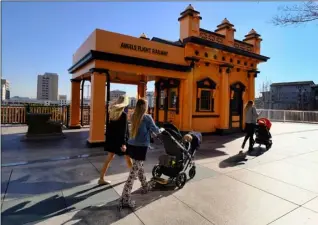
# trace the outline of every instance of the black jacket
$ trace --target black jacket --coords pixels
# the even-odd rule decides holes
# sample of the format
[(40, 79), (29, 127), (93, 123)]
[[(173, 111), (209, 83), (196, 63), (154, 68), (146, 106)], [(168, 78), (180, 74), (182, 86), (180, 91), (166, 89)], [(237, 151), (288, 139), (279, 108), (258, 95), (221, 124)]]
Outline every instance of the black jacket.
[(108, 125), (107, 127), (106, 125), (106, 146), (109, 147), (115, 148), (119, 148), (123, 145), (127, 145), (126, 144), (129, 138), (128, 121), (128, 117), (126, 113), (124, 111), (117, 121), (110, 121)]

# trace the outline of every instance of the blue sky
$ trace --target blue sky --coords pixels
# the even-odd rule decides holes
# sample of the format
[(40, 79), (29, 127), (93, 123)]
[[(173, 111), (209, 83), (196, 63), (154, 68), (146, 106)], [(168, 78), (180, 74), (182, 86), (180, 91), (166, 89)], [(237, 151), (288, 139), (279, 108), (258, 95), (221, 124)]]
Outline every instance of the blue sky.
[[(11, 95), (35, 97), (36, 91), (37, 75), (46, 72), (55, 72), (59, 74), (59, 94), (65, 94), (70, 97), (70, 74), (66, 71), (71, 65), (72, 55), (93, 30), (97, 28), (108, 30), (138, 37), (143, 31), (150, 37), (154, 36), (170, 40), (179, 40), (179, 24), (177, 20), (181, 11), (185, 9), (190, 2), (153, 2), (149, 3), (141, 2), (134, 3), (118, 2), (8, 2), (2, 2), (2, 77), (9, 80), (11, 84)], [(318, 84), (317, 67), (317, 51), (318, 24), (316, 22), (304, 25), (285, 27), (276, 27), (268, 22), (277, 12), (277, 6), (284, 4), (294, 4), (298, 2), (193, 2), (193, 6), (202, 14), (201, 27), (210, 30), (214, 31), (217, 25), (226, 17), (236, 28), (235, 38), (241, 40), (253, 28), (263, 37), (261, 54), (271, 58), (268, 62), (259, 65), (260, 74), (257, 79), (256, 86), (257, 92), (261, 83), (267, 79), (276, 82), (303, 80), (312, 80)], [(112, 89), (121, 89), (127, 91), (128, 95), (136, 95), (136, 87), (112, 85)], [(149, 84), (147, 89), (153, 89), (153, 84)]]

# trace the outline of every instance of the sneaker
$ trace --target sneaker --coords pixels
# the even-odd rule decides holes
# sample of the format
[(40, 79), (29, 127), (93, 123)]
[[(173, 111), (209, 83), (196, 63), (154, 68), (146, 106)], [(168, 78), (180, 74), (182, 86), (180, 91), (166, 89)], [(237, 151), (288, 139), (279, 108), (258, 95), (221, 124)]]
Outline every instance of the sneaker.
[(111, 181), (106, 181), (103, 179), (99, 179), (98, 181), (98, 185), (107, 185), (111, 184)]

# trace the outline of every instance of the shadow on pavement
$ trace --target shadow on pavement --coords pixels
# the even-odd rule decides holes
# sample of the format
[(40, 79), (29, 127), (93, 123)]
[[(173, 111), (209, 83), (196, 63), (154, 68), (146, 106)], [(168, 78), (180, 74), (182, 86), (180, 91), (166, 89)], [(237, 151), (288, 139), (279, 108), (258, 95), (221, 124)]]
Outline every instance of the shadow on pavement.
[(247, 156), (251, 156), (258, 157), (268, 151), (264, 148), (260, 147), (254, 147), (253, 151), (249, 152), (245, 152), (239, 153), (224, 160), (219, 163), (219, 168), (235, 167), (236, 166), (245, 164), (244, 162), (248, 161), (249, 160), (245, 157)]
[(55, 138), (51, 139), (46, 139), (30, 141), (23, 141), (23, 137), (25, 136), (25, 133), (17, 133), (3, 134), (1, 135), (2, 151), (18, 150), (22, 151), (23, 150), (40, 150), (42, 151), (46, 149), (50, 149), (59, 147), (68, 148), (87, 148), (86, 142), (88, 135), (88, 130), (81, 130), (74, 132), (63, 132), (66, 138), (60, 139)]
[[(99, 186), (97, 185), (91, 188), (86, 189), (72, 194), (67, 196), (67, 203), (64, 196), (56, 194), (34, 204), (28, 207), (31, 202), (30, 200), (27, 200), (2, 211), (2, 224), (7, 225), (20, 225), (28, 223), (35, 221), (39, 221), (43, 220), (59, 215), (72, 211), (75, 209), (74, 205), (88, 198), (101, 192), (106, 191), (114, 187), (123, 183), (121, 182), (111, 186)], [(89, 191), (91, 193), (85, 193)]]
[[(40, 215), (42, 219), (70, 211), (69, 209), (54, 205), (56, 201), (65, 206), (65, 199), (60, 195), (51, 196), (46, 200), (44, 200), (30, 206), (25, 199), (20, 199), (30, 196), (37, 198), (37, 194), (46, 194), (88, 184), (99, 176), (99, 171), (103, 164), (105, 157), (97, 156), (99, 157), (89, 157), (85, 159), (75, 159), (44, 163), (37, 163), (33, 165), (29, 165), (8, 167), (13, 169), (14, 176), (6, 183), (2, 181), (2, 186), (8, 185), (5, 197), (11, 198), (14, 197), (20, 198), (16, 206), (4, 210), (3, 216), (11, 219), (14, 217), (7, 215), (15, 213), (13, 222), (8, 224), (22, 224), (20, 223), (12, 223), (21, 220), (32, 220), (32, 216), (26, 214)], [(86, 140), (87, 131), (67, 132), (68, 138), (61, 140), (51, 145), (51, 142), (29, 143), (17, 143), (28, 148), (18, 150), (25, 152), (20, 157), (27, 157), (32, 151), (32, 154), (40, 154), (53, 157), (50, 153), (55, 147), (57, 152), (54, 157), (57, 157), (59, 153), (71, 148), (76, 155), (78, 148), (84, 148)], [(195, 159), (200, 160), (228, 155), (225, 148), (225, 144), (241, 137), (238, 135), (229, 136), (205, 136), (201, 147), (198, 151)], [(107, 173), (111, 180), (119, 181), (127, 177), (128, 170), (124, 157), (116, 157), (112, 163)], [(145, 164), (145, 172), (148, 173), (152, 171), (154, 165), (157, 164), (159, 155), (163, 154), (163, 149), (161, 145), (159, 150), (151, 152), (150, 149)], [(169, 195), (169, 191), (162, 192), (152, 192), (146, 196), (144, 201), (146, 205), (162, 196)], [(71, 204), (75, 204), (82, 201), (86, 198), (84, 193), (80, 198), (74, 196), (74, 202), (70, 200)], [(97, 190), (86, 195), (89, 197), (99, 192), (101, 190)], [(45, 209), (45, 204), (52, 204), (51, 209)], [(8, 148), (6, 148), (7, 154), (13, 154)], [(87, 149), (92, 152), (95, 149)], [(112, 207), (109, 203), (106, 207)], [(36, 213), (39, 208), (40, 213)]]
[(224, 160), (219, 163), (219, 167), (222, 168), (233, 167), (235, 166), (245, 164), (242, 162), (247, 161), (246, 156), (246, 154), (240, 154), (239, 152), (239, 154), (232, 156)]
[[(67, 183), (60, 181), (42, 181), (30, 182), (29, 179), (31, 179), (31, 175), (26, 175), (22, 177), (15, 180), (10, 180), (8, 186), (11, 189), (7, 188), (6, 195), (9, 195), (9, 197), (16, 195), (35, 195), (33, 194), (39, 195), (53, 192), (60, 191), (64, 189), (68, 189), (77, 186), (82, 185), (88, 183), (86, 182), (75, 182)], [(1, 182), (1, 186), (5, 186), (7, 182)]]
[[(164, 198), (176, 192), (178, 190), (173, 186), (161, 186), (146, 194), (141, 194), (139, 189), (133, 192), (132, 191), (132, 196), (133, 200), (136, 200), (136, 208), (132, 210), (130, 209), (125, 209), (125, 208), (118, 212), (118, 199), (110, 202), (104, 205), (87, 207), (78, 211), (71, 219), (63, 223), (63, 225), (69, 224), (84, 225), (82, 224), (89, 225), (108, 224), (112, 224), (124, 218), (138, 210), (139, 210), (155, 201), (161, 199), (159, 198)], [(129, 224), (131, 218), (127, 218), (127, 224)]]
[[(15, 195), (20, 197), (24, 195), (44, 194), (62, 190), (66, 188), (70, 188), (81, 185), (87, 184), (93, 180), (98, 178), (99, 172), (103, 165), (106, 156), (102, 156), (97, 154), (104, 154), (103, 149), (88, 149), (88, 155), (92, 156), (97, 155), (96, 157), (87, 157), (79, 159), (76, 154), (75, 160), (67, 156), (58, 156), (68, 149), (72, 149), (72, 152), (76, 153), (81, 152), (76, 146), (84, 146), (78, 140), (83, 135), (84, 137), (88, 131), (84, 131), (69, 132), (67, 139), (57, 141), (58, 143), (45, 142), (35, 143), (19, 143), (28, 149), (21, 149), (22, 153), (16, 152), (20, 158), (27, 157), (32, 154), (38, 158), (43, 157), (51, 157), (47, 163), (43, 160), (38, 159), (33, 161), (38, 163), (29, 166), (27, 159), (21, 168), (19, 164), (18, 165), (5, 167), (13, 170), (14, 177), (7, 181), (1, 183), (3, 187), (8, 186), (6, 195), (11, 196)], [(223, 148), (226, 143), (239, 138), (238, 134), (231, 136), (206, 136), (204, 137), (202, 146), (197, 152), (194, 160), (208, 159), (228, 155), (225, 151), (219, 150), (217, 148)], [(109, 179), (117, 179), (117, 175), (126, 177), (129, 170), (123, 157), (115, 157), (110, 166), (107, 175), (113, 177)], [(155, 164), (157, 164), (159, 156), (164, 153), (164, 151), (161, 144), (156, 151), (149, 150), (145, 166), (146, 173), (151, 172)], [(14, 160), (17, 156), (13, 157), (12, 152), (6, 149), (8, 157)], [(2, 162), (5, 162), (4, 151), (2, 154)], [(87, 154), (82, 151), (82, 154)], [(15, 165), (13, 162), (11, 165)]]

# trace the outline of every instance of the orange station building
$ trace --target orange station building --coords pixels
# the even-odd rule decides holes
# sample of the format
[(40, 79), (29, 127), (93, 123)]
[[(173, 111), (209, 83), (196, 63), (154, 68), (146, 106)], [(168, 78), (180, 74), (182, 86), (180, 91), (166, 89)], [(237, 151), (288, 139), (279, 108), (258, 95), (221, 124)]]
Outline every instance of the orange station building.
[[(201, 15), (190, 4), (181, 14), (178, 20), (180, 24), (180, 36), (178, 41), (169, 41), (155, 37), (149, 39), (144, 33), (138, 38), (108, 31), (96, 29), (73, 55), (73, 64), (69, 71), (72, 75), (70, 128), (80, 128), (80, 98), (81, 83), (88, 79), (91, 83), (90, 128), (88, 142), (91, 146), (105, 142), (105, 124), (108, 119), (107, 110), (109, 103), (110, 83), (133, 84), (138, 86), (138, 98), (145, 97), (146, 93), (147, 82), (155, 80), (155, 94), (156, 100), (154, 118), (156, 122), (171, 122), (182, 131), (194, 130), (204, 133), (210, 133), (215, 132), (224, 133), (243, 129), (244, 123), (243, 107), (246, 102), (255, 98), (255, 79), (258, 73), (257, 66), (260, 62), (265, 62), (270, 58), (260, 55), (260, 44), (262, 40), (257, 32), (253, 29), (246, 35), (243, 41), (234, 39), (235, 27), (225, 18), (214, 32), (200, 28)], [(105, 107), (105, 93), (107, 89), (107, 99)]]

